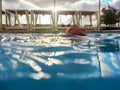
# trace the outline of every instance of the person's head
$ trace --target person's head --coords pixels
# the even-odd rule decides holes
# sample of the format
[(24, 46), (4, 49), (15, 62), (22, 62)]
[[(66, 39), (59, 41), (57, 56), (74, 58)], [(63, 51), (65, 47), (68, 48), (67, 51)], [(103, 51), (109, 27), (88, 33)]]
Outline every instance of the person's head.
[(74, 27), (78, 27), (78, 25), (74, 24), (70, 26)]

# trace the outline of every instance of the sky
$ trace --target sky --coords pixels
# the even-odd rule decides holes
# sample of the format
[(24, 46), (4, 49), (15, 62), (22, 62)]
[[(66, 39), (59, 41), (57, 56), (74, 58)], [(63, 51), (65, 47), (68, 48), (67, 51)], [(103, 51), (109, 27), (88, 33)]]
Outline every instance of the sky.
[[(29, 10), (34, 9), (52, 9), (54, 4), (54, 0), (2, 0), (2, 6), (3, 10), (8, 9), (31, 9)], [(82, 10), (91, 11), (98, 10), (98, 0), (55, 0), (56, 2), (56, 8), (58, 9), (77, 10)], [(118, 9), (120, 9), (120, 0), (101, 0), (101, 5), (104, 7), (108, 5), (108, 4)]]

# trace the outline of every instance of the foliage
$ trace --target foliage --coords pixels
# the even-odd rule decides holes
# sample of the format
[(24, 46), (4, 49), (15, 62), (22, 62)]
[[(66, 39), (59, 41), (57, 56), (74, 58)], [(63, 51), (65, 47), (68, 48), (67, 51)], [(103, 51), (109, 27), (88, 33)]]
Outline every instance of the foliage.
[(101, 22), (105, 24), (110, 26), (111, 25), (116, 24), (118, 21), (118, 13), (117, 9), (116, 9), (112, 7), (108, 6), (107, 10), (106, 8), (104, 8), (102, 9)]
[(120, 25), (120, 11), (118, 9), (118, 20), (117, 18), (118, 24), (118, 28)]

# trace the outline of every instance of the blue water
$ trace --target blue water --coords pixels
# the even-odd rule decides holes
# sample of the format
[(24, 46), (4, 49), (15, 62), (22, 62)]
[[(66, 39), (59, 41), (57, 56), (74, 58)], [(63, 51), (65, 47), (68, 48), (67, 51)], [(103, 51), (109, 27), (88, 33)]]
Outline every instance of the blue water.
[(0, 34), (0, 90), (119, 90), (120, 88), (119, 84), (120, 82), (120, 34), (118, 33), (108, 33), (104, 34), (94, 33), (90, 33), (86, 35), (88, 36), (73, 36), (62, 34)]

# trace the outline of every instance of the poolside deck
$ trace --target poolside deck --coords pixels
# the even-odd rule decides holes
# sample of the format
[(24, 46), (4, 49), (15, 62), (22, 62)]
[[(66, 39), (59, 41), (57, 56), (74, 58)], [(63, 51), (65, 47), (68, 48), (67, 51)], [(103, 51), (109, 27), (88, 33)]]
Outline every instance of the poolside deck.
[[(41, 30), (37, 29), (39, 30), (28, 30), (30, 31), (26, 30), (0, 30), (0, 33), (64, 33), (66, 31), (64, 30)], [(101, 31), (95, 30), (86, 30), (86, 33), (120, 33), (120, 30), (99, 30)]]

